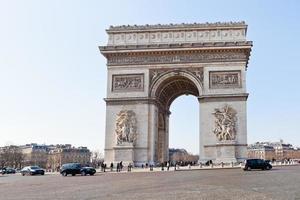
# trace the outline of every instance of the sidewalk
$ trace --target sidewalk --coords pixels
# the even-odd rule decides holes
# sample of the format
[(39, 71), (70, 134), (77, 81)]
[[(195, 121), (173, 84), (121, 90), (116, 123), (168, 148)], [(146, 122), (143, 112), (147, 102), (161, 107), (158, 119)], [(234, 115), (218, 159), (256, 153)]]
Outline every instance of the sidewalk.
[[(231, 169), (240, 169), (245, 166), (242, 164), (225, 164), (223, 166), (220, 164), (216, 165), (212, 165), (208, 166), (202, 165), (203, 166), (198, 165), (194, 166), (177, 166), (176, 170), (175, 170), (174, 166), (173, 166), (169, 168), (169, 172), (171, 171), (181, 171), (200, 170), (212, 170)], [(128, 172), (126, 167), (125, 166), (121, 172), (116, 172), (116, 169), (113, 169), (113, 171), (109, 171), (111, 170), (107, 168), (105, 173), (132, 173), (145, 172), (168, 172), (167, 167), (166, 168), (165, 166), (163, 171), (161, 167), (155, 167), (154, 166), (153, 171), (150, 171), (150, 168), (141, 168), (135, 167), (137, 168), (132, 168), (131, 172)], [(271, 163), (273, 167), (290, 166), (300, 165), (299, 163)], [(104, 173), (104, 172), (101, 171), (101, 169), (96, 169), (97, 173)]]

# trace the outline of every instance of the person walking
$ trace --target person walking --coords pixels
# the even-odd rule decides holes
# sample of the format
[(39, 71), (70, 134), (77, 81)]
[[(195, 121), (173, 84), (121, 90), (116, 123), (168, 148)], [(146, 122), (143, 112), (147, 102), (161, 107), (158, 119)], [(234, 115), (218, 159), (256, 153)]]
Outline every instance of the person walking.
[(104, 165), (104, 173), (105, 171), (107, 166), (105, 162)]
[(120, 170), (121, 172), (123, 168), (123, 164), (121, 160), (120, 164), (119, 168), (120, 166)]
[(128, 172), (132, 172), (131, 171), (132, 166), (130, 162), (128, 165)]
[(114, 162), (111, 162), (110, 167), (110, 171), (113, 171), (113, 166), (114, 168), (113, 163)]
[(168, 161), (167, 164), (167, 171), (169, 171), (170, 163), (170, 161)]
[(117, 172), (121, 171), (120, 170), (120, 165), (121, 164), (117, 163)]

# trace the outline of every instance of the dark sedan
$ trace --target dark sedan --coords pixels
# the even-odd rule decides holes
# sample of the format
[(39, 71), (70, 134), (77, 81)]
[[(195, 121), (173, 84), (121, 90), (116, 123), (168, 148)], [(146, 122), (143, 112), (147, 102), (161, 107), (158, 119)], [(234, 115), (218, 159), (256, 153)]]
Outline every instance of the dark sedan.
[(25, 167), (20, 171), (23, 176), (26, 175), (35, 175), (39, 174), (40, 175), (44, 175), (45, 173), (45, 171), (41, 168), (38, 166), (28, 166), (26, 167)]
[(6, 167), (2, 169), (1, 168), (0, 173), (5, 174), (15, 174), (16, 172), (16, 170), (14, 168)]
[(88, 174), (90, 175), (94, 175), (96, 172), (96, 170), (92, 167), (82, 167), (81, 164), (77, 163), (65, 163), (67, 164), (63, 164), (60, 170), (60, 172), (62, 175), (63, 176), (67, 176), (68, 174), (72, 174), (70, 175), (75, 176), (76, 174), (80, 174), (84, 176)]

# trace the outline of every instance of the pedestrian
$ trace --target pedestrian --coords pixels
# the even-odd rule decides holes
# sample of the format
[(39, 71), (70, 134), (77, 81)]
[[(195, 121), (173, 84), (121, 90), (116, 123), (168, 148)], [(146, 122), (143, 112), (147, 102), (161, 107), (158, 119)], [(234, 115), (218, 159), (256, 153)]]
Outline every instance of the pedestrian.
[(164, 163), (161, 163), (161, 170), (164, 171)]
[(110, 170), (113, 171), (113, 162), (111, 162), (110, 166)]
[(121, 160), (120, 165), (120, 170), (121, 172), (123, 168), (123, 164)]
[(105, 171), (107, 166), (105, 162), (104, 165), (104, 173)]
[(167, 164), (167, 171), (169, 171), (170, 163), (170, 161), (168, 161)]
[(132, 166), (130, 162), (128, 165), (128, 172), (131, 172), (131, 168)]
[(120, 165), (121, 164), (117, 163), (117, 172), (121, 171), (120, 170)]
[(153, 171), (153, 164), (150, 164), (150, 171)]

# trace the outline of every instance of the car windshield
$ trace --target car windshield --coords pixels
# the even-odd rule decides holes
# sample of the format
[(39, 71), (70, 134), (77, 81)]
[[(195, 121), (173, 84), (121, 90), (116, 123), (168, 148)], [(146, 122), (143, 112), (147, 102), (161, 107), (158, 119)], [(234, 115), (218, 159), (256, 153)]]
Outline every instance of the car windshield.
[(36, 166), (33, 166), (29, 168), (33, 169), (40, 169), (40, 167)]

